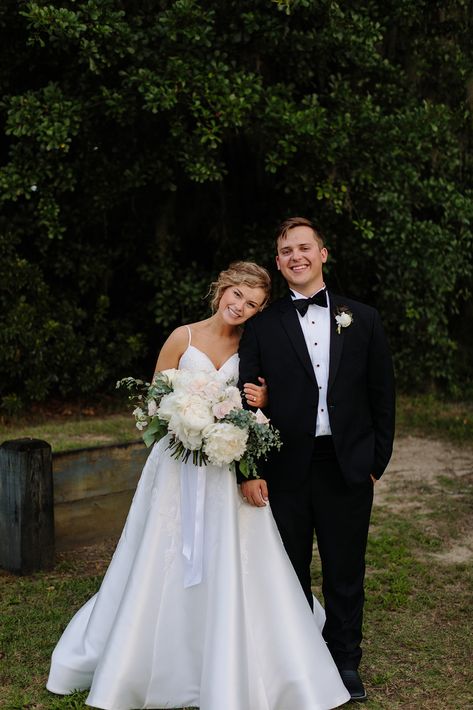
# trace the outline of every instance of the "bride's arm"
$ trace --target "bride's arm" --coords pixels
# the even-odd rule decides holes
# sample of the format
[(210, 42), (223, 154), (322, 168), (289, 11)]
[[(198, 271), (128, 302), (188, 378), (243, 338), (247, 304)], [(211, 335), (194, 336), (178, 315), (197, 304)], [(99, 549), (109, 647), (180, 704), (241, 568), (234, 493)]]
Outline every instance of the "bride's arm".
[(168, 369), (177, 368), (180, 359), (187, 347), (189, 338), (187, 329), (185, 326), (181, 326), (173, 331), (167, 339), (160, 350), (155, 368), (154, 376), (155, 374), (160, 371)]

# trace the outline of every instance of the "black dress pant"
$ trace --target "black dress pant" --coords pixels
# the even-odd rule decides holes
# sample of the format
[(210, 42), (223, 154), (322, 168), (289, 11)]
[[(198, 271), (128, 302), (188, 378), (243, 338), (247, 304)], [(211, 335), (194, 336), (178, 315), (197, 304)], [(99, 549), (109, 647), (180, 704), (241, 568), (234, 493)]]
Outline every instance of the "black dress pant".
[(312, 558), (314, 531), (316, 535), (322, 566), (322, 588), (325, 606), (326, 618), (323, 635), (338, 667), (345, 669), (357, 669), (361, 658), (362, 624), (364, 597), (365, 552), (373, 497), (373, 484), (370, 478), (364, 485), (351, 488), (346, 483), (338, 465), (331, 437), (317, 437), (314, 442), (314, 449), (310, 474), (300, 488), (288, 491), (269, 488), (270, 504), (284, 544), (311, 607), (312, 600), (310, 567)]

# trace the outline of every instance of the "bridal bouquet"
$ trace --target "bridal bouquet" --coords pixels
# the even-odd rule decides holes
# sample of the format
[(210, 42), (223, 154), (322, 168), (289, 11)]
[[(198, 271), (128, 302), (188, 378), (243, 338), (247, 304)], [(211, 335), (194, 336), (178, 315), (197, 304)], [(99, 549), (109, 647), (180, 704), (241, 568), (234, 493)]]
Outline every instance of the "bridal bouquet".
[(129, 377), (119, 381), (116, 387), (126, 387), (131, 393), (129, 398), (134, 404), (133, 412), (137, 428), (141, 431), (145, 443), (148, 447), (167, 434), (172, 434), (169, 448), (175, 458), (187, 461), (191, 455), (195, 465), (207, 464), (226, 465), (239, 460), (239, 468), (244, 476), (257, 476), (257, 458), (266, 457), (271, 448), (281, 448), (279, 433), (260, 410), (255, 413), (243, 409), (239, 389), (222, 381), (216, 373), (194, 372), (184, 370), (168, 369), (156, 374), (152, 383)]

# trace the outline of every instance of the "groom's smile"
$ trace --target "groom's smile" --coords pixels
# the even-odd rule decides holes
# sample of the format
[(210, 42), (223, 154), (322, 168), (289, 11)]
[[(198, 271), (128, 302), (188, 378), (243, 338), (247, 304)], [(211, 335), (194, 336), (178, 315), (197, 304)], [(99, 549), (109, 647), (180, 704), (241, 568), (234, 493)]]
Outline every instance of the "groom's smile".
[(290, 267), (293, 272), (300, 272), (309, 268), (310, 264), (305, 264), (301, 265), (296, 265), (292, 267)]

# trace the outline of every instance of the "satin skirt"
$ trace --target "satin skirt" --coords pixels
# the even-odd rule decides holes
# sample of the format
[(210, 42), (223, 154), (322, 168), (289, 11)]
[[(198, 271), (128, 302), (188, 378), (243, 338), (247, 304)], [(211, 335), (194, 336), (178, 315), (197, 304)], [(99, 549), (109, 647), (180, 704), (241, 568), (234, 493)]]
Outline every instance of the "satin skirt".
[(202, 581), (187, 587), (188, 562), (184, 556), (181, 517), (181, 464), (168, 456), (167, 437), (154, 446), (141, 476), (121, 538), (98, 593), (76, 612), (53, 652), (47, 688), (58, 695), (90, 688), (86, 704), (106, 710), (197, 707), (210, 710), (329, 710), (350, 700), (320, 632), (325, 617), (318, 601), (312, 614), (283, 546), (269, 506), (255, 509), (242, 501), (232, 470), (213, 466), (205, 467), (205, 489), (202, 544)]

